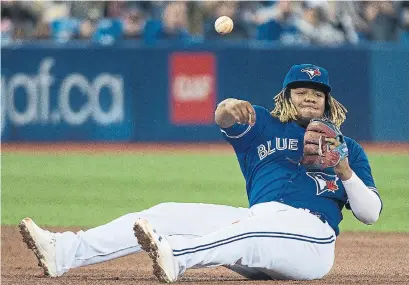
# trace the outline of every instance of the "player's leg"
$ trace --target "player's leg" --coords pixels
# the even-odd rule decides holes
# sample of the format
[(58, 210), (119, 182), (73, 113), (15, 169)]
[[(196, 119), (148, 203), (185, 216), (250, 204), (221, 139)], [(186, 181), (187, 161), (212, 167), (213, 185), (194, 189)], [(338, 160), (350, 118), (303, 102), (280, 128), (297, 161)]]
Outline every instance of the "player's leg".
[(248, 209), (220, 205), (185, 203), (163, 203), (146, 210), (139, 212), (125, 215), (106, 224), (98, 227), (76, 233), (71, 232), (57, 233), (55, 236), (56, 263), (57, 273), (58, 277), (70, 269), (77, 267), (98, 263), (141, 251), (133, 232), (132, 228), (138, 218), (143, 218), (148, 220), (161, 232), (165, 234), (176, 234), (188, 237), (200, 236), (218, 229), (240, 219), (248, 214)]
[[(135, 227), (135, 231), (143, 247), (148, 251), (154, 251), (151, 255), (156, 263), (164, 266), (173, 282), (172, 276), (180, 276), (187, 269), (221, 265), (245, 268), (256, 269), (275, 279), (295, 279), (300, 280), (319, 279), (328, 273), (332, 266), (334, 258), (335, 240), (335, 233), (330, 227), (315, 216), (303, 210), (297, 209), (278, 203), (263, 203), (250, 210), (254, 214), (248, 218), (228, 227), (204, 236), (190, 239), (177, 236), (162, 236), (154, 241), (154, 246), (150, 246), (146, 240), (153, 241), (144, 232)], [(163, 250), (159, 254), (162, 258), (155, 257), (155, 250)], [(170, 250), (170, 254), (166, 252), (167, 246)]]

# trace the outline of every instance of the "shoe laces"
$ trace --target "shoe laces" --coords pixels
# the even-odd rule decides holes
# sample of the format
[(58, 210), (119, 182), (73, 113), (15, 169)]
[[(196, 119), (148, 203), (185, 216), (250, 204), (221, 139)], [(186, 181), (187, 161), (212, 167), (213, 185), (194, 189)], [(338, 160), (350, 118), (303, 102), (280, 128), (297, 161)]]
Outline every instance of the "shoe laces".
[(52, 233), (50, 233), (50, 244), (55, 246), (56, 242), (56, 235)]

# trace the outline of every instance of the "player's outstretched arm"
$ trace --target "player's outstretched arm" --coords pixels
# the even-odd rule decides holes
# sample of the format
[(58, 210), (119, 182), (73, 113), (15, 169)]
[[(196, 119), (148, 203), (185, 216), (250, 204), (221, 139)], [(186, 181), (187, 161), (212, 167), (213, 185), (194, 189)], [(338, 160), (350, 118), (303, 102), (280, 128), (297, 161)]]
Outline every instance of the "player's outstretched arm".
[(247, 124), (254, 125), (256, 120), (256, 115), (255, 111), (253, 107), (248, 101), (240, 100), (232, 98), (228, 98), (220, 103), (217, 108), (215, 112), (215, 122), (222, 128), (228, 128), (232, 126), (236, 123), (243, 124)]
[[(368, 187), (363, 182), (350, 167), (348, 157), (346, 157), (333, 169), (342, 182), (345, 188), (348, 198), (349, 204), (356, 218), (365, 224), (373, 224), (378, 220), (382, 207), (382, 203), (378, 194)], [(332, 143), (331, 149), (332, 149), (340, 144), (336, 139), (330, 138), (325, 139)]]

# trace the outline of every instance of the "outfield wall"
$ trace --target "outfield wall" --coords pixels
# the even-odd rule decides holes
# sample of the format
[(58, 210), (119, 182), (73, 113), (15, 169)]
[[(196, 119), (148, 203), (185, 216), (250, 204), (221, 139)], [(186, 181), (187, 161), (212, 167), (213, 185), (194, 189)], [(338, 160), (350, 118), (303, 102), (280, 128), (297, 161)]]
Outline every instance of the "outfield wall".
[(323, 48), (281, 48), (255, 42), (243, 43), (191, 44), (187, 45), (165, 44), (149, 46), (131, 42), (108, 47), (79, 44), (52, 46), (44, 43), (2, 47), (1, 94), (2, 142), (105, 141), (144, 142), (179, 141), (220, 141), (221, 134), (213, 122), (213, 113), (217, 102), (229, 97), (245, 99), (268, 108), (273, 108), (272, 97), (280, 91), (283, 77), (293, 63), (312, 63), (326, 67), (329, 71), (334, 96), (349, 109), (349, 117), (343, 128), (344, 133), (360, 141), (409, 141), (409, 47), (385, 46)]

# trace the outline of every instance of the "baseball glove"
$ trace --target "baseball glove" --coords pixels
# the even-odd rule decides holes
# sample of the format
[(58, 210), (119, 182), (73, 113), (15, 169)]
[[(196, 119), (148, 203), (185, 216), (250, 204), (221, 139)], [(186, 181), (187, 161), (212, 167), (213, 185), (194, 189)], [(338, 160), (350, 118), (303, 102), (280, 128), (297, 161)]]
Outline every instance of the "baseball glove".
[[(348, 155), (348, 149), (343, 135), (337, 127), (327, 119), (312, 119), (307, 128), (304, 137), (304, 151), (301, 163), (306, 169), (317, 169), (322, 170), (328, 168), (332, 168), (338, 165), (338, 163)], [(340, 144), (331, 150), (331, 143), (326, 141), (325, 138), (335, 138)]]

